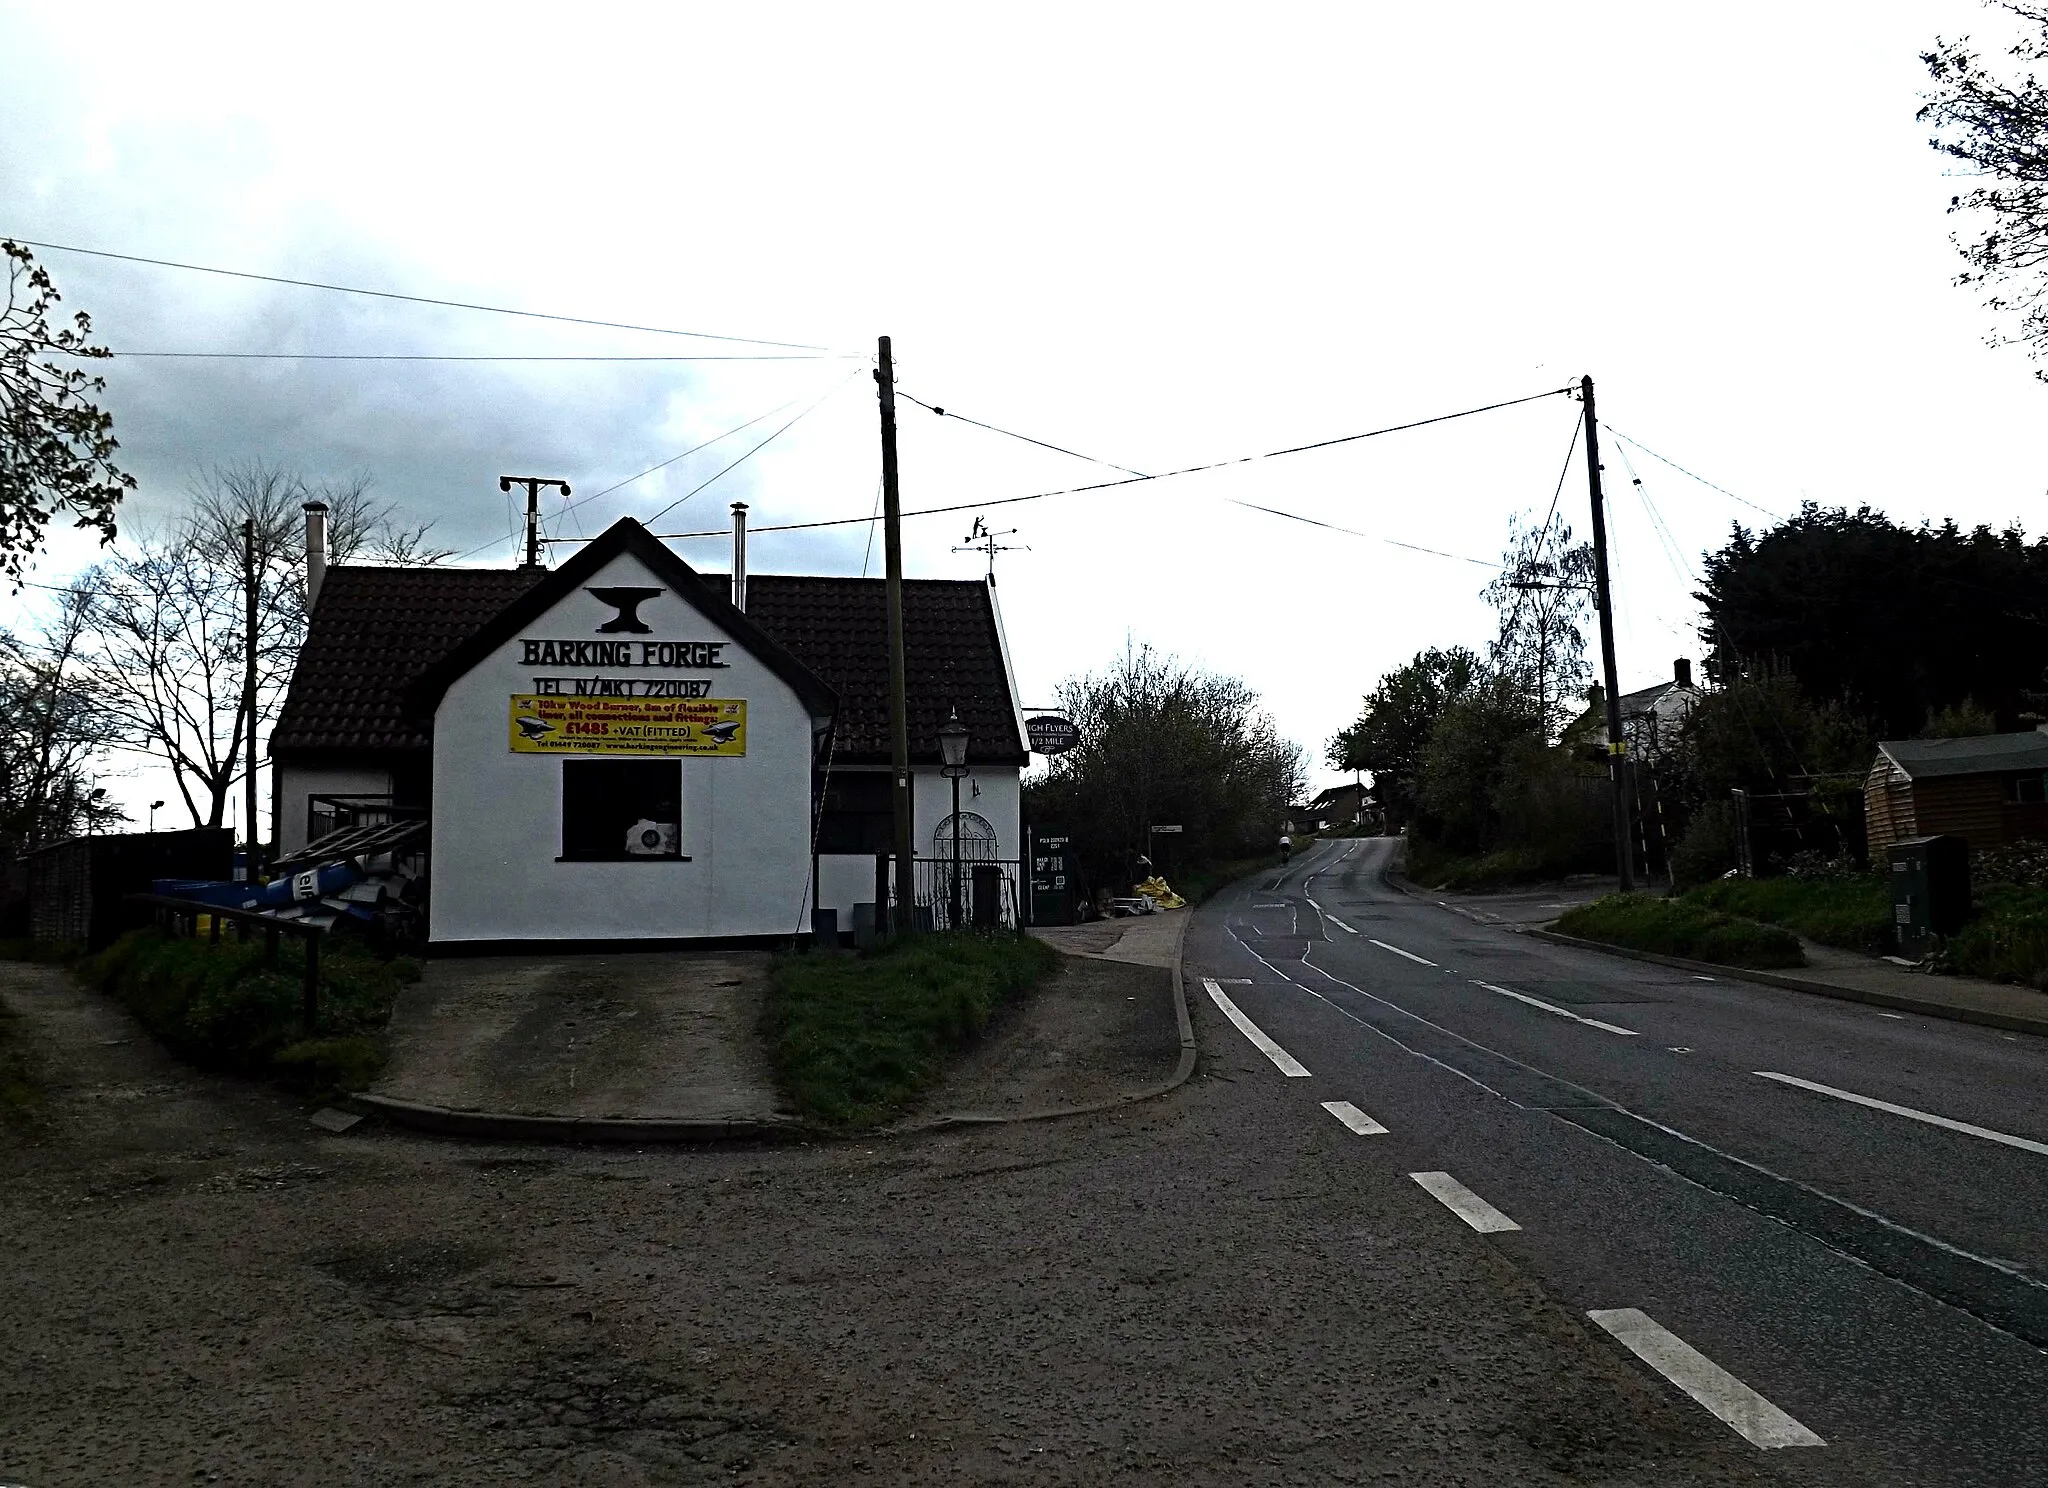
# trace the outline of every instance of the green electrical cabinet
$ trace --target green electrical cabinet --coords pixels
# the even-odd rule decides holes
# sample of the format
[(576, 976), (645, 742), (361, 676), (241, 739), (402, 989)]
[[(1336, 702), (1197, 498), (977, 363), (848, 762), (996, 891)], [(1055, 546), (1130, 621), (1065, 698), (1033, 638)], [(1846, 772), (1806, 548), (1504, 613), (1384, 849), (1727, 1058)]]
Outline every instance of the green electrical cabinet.
[(1967, 917), (1970, 903), (1968, 842), (1959, 837), (1939, 835), (1898, 840), (1890, 845), (1889, 854), (1895, 937), (1900, 954), (1917, 959), (1927, 954), (1935, 937), (1948, 937), (1960, 931)]

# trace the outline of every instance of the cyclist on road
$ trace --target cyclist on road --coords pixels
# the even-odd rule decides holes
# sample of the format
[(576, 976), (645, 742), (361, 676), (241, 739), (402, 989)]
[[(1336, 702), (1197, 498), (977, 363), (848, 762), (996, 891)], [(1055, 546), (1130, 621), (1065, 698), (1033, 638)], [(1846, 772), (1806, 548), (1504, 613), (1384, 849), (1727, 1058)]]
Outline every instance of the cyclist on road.
[(1282, 834), (1279, 840), (1279, 849), (1283, 867), (1291, 861), (1291, 853), (1292, 845), (1290, 835)]

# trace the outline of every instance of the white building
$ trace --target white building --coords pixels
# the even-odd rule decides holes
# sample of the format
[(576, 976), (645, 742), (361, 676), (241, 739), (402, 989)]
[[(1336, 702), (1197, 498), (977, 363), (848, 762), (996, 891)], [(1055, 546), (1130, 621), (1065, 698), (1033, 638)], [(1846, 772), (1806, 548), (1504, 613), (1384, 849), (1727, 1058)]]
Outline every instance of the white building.
[[(759, 940), (811, 932), (817, 907), (843, 932), (875, 893), (875, 854), (891, 850), (887, 622), (883, 580), (751, 574), (735, 596), (727, 575), (699, 574), (630, 519), (619, 522), (554, 571), (316, 566), (307, 639), (270, 747), (280, 853), (294, 854), (326, 828), (397, 814), (425, 814), (430, 824), (428, 938), (437, 948), (503, 948), (523, 943)], [(963, 855), (1015, 865), (1022, 856), (1019, 776), (1029, 749), (992, 588), (980, 581), (905, 580), (904, 601), (916, 853), (939, 860), (952, 853), (951, 782), (939, 776), (938, 730), (955, 711), (969, 730), (968, 776), (961, 782)]]

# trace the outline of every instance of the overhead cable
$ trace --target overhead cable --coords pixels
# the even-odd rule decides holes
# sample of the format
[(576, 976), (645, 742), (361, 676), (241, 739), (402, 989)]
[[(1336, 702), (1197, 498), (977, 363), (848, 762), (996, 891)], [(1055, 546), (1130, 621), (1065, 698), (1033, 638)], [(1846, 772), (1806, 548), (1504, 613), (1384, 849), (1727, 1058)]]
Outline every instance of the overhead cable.
[(650, 524), (719, 480), (778, 438), (842, 388), (864, 369), (857, 369), (855, 373), (832, 387), (757, 444), (738, 457), (718, 472), (648, 517), (645, 522)]
[(13, 237), (14, 242), (41, 249), (255, 281), (391, 300), (596, 327), (828, 353), (830, 348), (808, 344), (686, 330), (526, 310), (251, 272)]
[(1058, 453), (1117, 470), (1130, 475), (1143, 477), (1145, 473), (1105, 460), (1090, 456), (1038, 439), (976, 420), (938, 406), (929, 404), (898, 388), (895, 395), (942, 417), (949, 417), (962, 422)]
[[(1202, 464), (1169, 471), (1028, 494), (904, 511), (902, 517), (958, 513), (1151, 482), (1346, 444), (1507, 408), (1570, 392), (1571, 388), (1559, 388), (1446, 414), (1278, 450)], [(863, 515), (806, 522), (750, 527), (750, 532), (757, 533), (820, 529), (871, 522), (872, 516)], [(725, 535), (723, 529), (699, 532), (654, 535), (665, 540), (684, 540)]]
[(1352, 536), (1381, 542), (1406, 549), (1495, 569), (1502, 565), (1367, 533), (1281, 509), (1233, 498), (1224, 498), (1229, 503)]
[(817, 353), (806, 354), (652, 355), (564, 355), (381, 353), (302, 353), (211, 351), (114, 350), (111, 355), (118, 359), (185, 359), (347, 362), (549, 363), (668, 363), (805, 361), (861, 359), (849, 354)]
[(1783, 520), (1779, 514), (1763, 507), (1701, 476), (1625, 434), (1603, 420), (1602, 427), (1619, 439), (1693, 480), (1721, 494), (1738, 503), (1774, 520)]

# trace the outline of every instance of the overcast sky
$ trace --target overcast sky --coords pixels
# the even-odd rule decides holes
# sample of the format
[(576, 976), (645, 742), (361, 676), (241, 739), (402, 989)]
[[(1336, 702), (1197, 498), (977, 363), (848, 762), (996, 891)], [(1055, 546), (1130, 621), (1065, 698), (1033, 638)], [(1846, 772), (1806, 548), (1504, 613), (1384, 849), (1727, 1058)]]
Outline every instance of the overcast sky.
[[(655, 524), (662, 533), (721, 527), (735, 498), (763, 525), (870, 513), (879, 481), (873, 387), (863, 371), (878, 332), (893, 335), (905, 393), (1143, 472), (1253, 454), (1538, 392), (1591, 372), (1604, 420), (1765, 510), (1865, 501), (1898, 517), (2042, 525), (2044, 388), (1954, 276), (1946, 202), (1959, 188), (1913, 118), (1933, 38), (2001, 31), (1971, 0), (1911, 4), (1130, 6), (51, 7), (0, 0), (0, 235), (619, 322), (818, 345), (860, 360), (592, 363), (116, 362), (106, 399), (139, 485), (124, 526), (173, 514), (194, 467), (259, 457), (323, 479), (356, 472), (476, 564), (511, 559), (503, 472), (567, 477), (581, 499), (783, 403), (787, 411), (567, 515), (551, 501), (549, 531), (593, 533), (620, 515), (651, 517), (824, 394), (787, 434)], [(1314, 760), (1378, 676), (1425, 645), (1486, 641), (1485, 568), (1382, 541), (1497, 559), (1511, 514), (1548, 506), (1578, 411), (1562, 397), (1437, 427), (1171, 481), (989, 509), (1029, 550), (1001, 558), (999, 595), (1029, 703), (1136, 642), (1248, 679)], [(45, 252), (62, 291), (115, 350), (729, 357), (774, 349), (431, 308)], [(1622, 685), (1641, 686), (1699, 650), (1688, 565), (1757, 513), (1632, 451), (1641, 496), (1610, 449)], [(903, 406), (904, 505), (959, 504), (1115, 477), (1115, 473)], [(757, 570), (880, 572), (863, 526), (756, 539)], [(907, 524), (911, 576), (975, 576), (966, 513)], [(64, 539), (34, 576), (57, 581), (94, 555)], [(1228, 504), (1274, 505), (1372, 535), (1352, 538)], [(1585, 475), (1574, 465), (1562, 504), (1584, 535)], [(699, 540), (683, 556), (722, 569), (727, 545)], [(168, 792), (144, 775), (116, 787), (131, 802)]]

